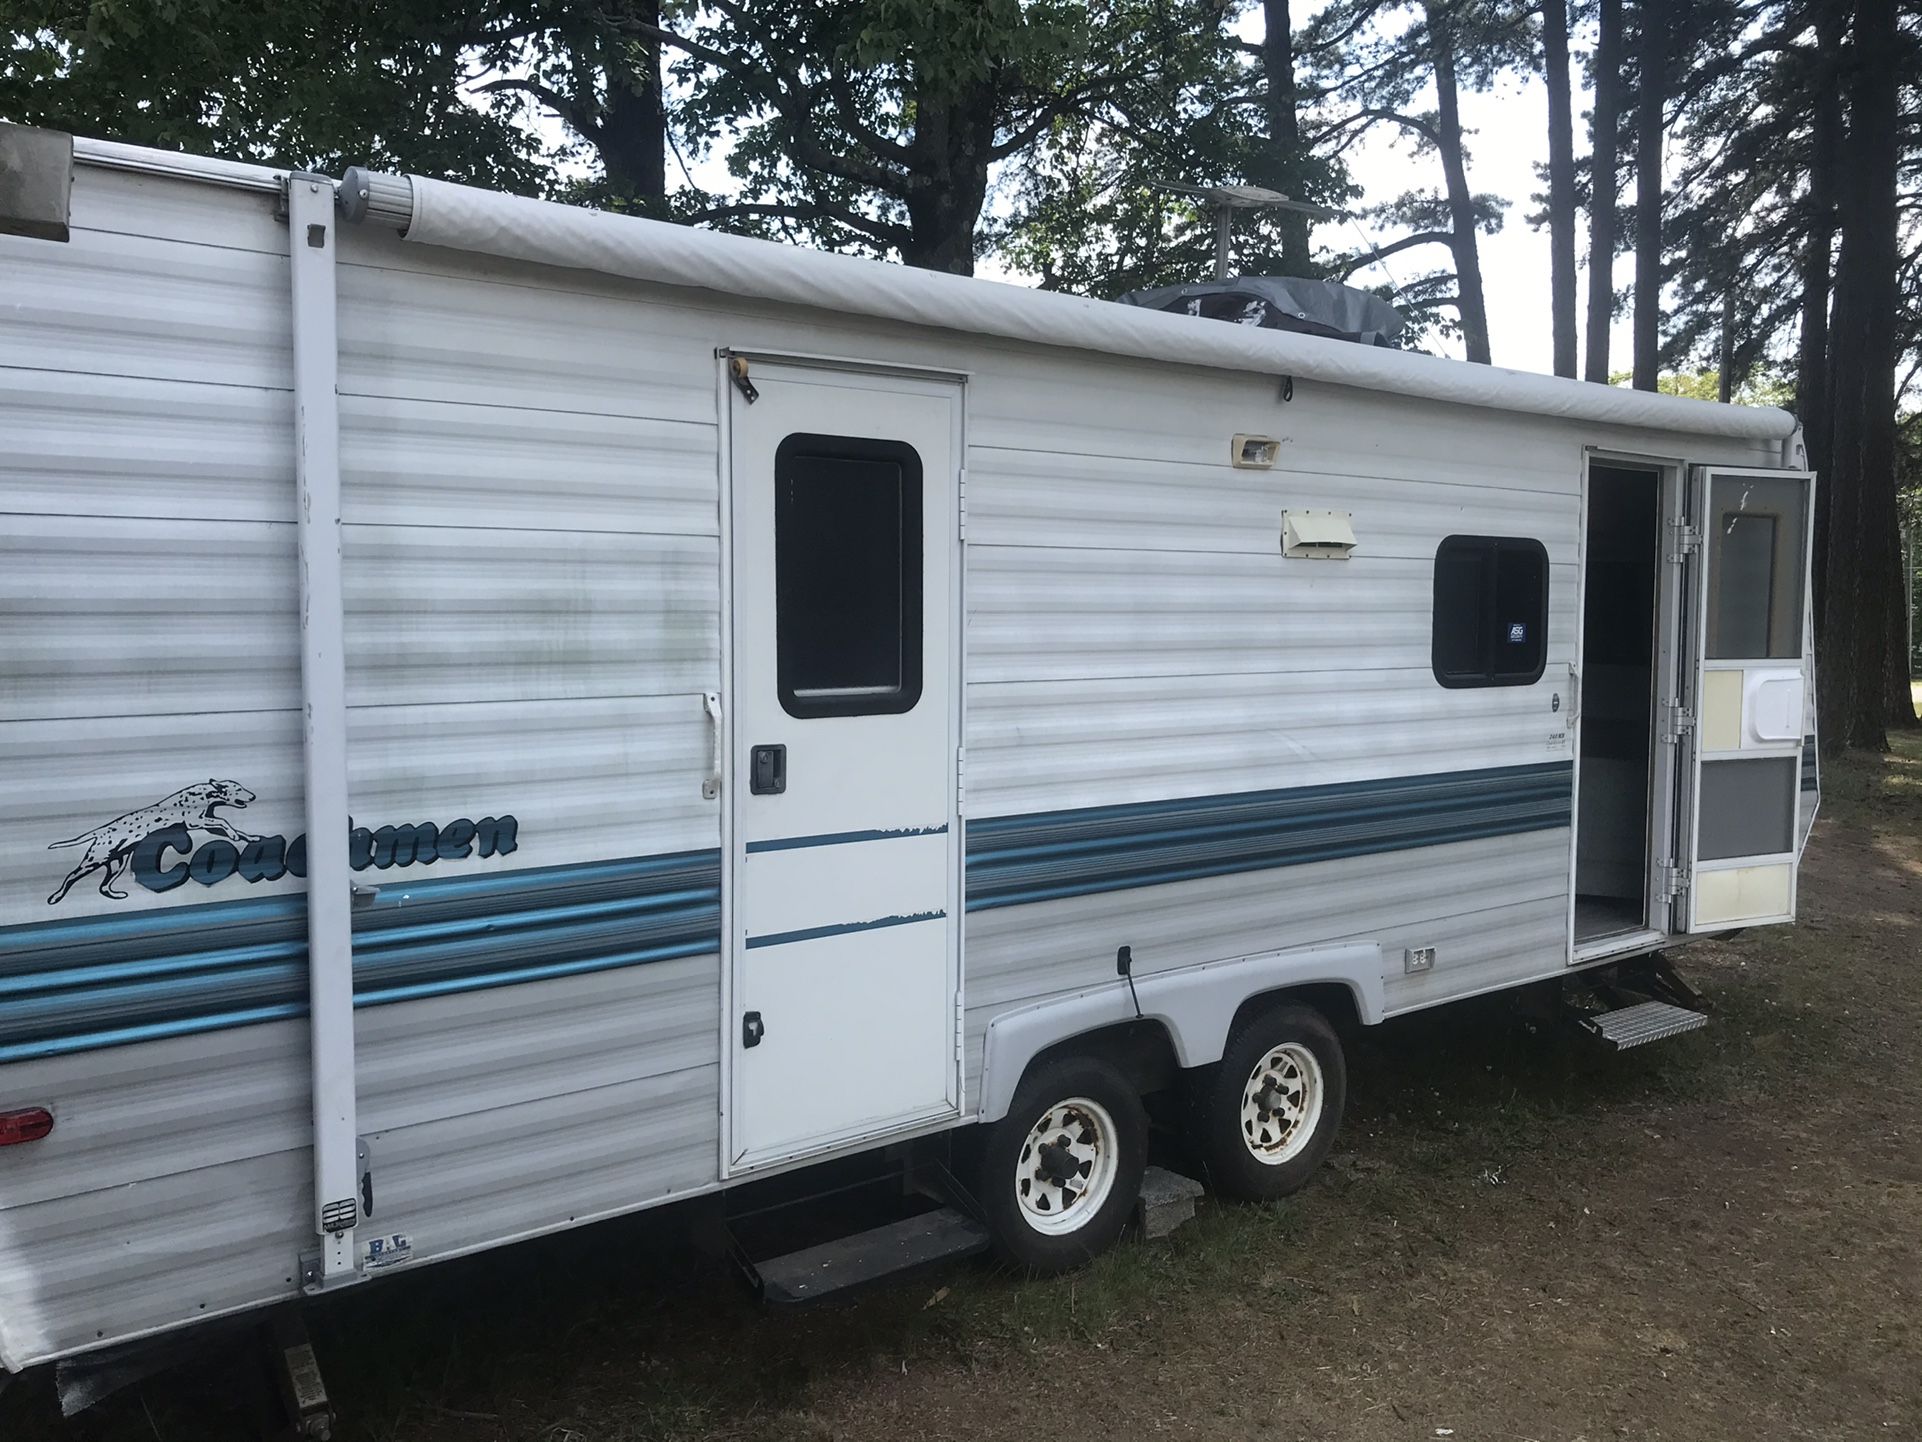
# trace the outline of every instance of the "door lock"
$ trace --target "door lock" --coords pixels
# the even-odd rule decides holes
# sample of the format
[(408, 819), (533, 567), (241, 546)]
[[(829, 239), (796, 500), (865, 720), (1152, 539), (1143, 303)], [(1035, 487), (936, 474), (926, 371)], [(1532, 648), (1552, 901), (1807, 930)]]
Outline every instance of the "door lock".
[(744, 1049), (759, 1045), (765, 1034), (765, 1028), (761, 1014), (757, 1011), (750, 1011), (744, 1014), (742, 1024), (742, 1045)]
[(786, 788), (786, 745), (758, 745), (751, 748), (750, 763), (750, 793), (758, 795), (782, 794)]

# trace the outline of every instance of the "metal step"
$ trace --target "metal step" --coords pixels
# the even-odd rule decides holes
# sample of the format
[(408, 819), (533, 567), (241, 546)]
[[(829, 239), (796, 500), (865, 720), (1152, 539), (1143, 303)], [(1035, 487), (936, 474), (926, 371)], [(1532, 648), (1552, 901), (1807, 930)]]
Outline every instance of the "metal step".
[(1580, 1019), (1582, 1026), (1614, 1050), (1624, 1050), (1699, 1029), (1707, 1024), (1709, 1018), (1705, 1014), (1665, 1002), (1651, 1000), (1609, 1012), (1585, 1016)]
[(952, 1259), (986, 1251), (991, 1240), (984, 1225), (954, 1208), (940, 1208), (752, 1265), (763, 1299), (774, 1305), (798, 1305)]

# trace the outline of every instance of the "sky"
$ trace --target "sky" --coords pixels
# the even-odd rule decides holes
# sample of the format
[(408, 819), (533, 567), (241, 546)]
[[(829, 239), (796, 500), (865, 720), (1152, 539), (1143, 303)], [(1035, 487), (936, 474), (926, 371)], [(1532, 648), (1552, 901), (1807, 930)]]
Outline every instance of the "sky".
[[(1491, 92), (1462, 96), (1461, 109), (1467, 136), (1469, 184), (1474, 191), (1498, 194), (1511, 200), (1501, 231), (1480, 237), (1480, 251), (1493, 361), (1497, 366), (1552, 373), (1552, 341), (1549, 317), (1549, 234), (1528, 224), (1527, 215), (1537, 207), (1530, 197), (1545, 188), (1538, 169), (1547, 162), (1547, 90), (1538, 77), (1506, 76)], [(1389, 199), (1409, 189), (1440, 189), (1440, 165), (1435, 155), (1417, 156), (1392, 126), (1377, 127), (1350, 158), (1355, 180), (1364, 190), (1364, 203)], [(1387, 263), (1407, 276), (1447, 260), (1439, 248), (1401, 253)], [(1611, 335), (1611, 355), (1621, 358), (1616, 369), (1626, 369), (1630, 349), (1629, 320), (1623, 315)], [(1590, 141), (1584, 120), (1589, 97), (1585, 91), (1574, 96), (1576, 153), (1585, 154)], [(1354, 247), (1352, 229), (1345, 238), (1324, 224), (1315, 231), (1316, 242)], [(1578, 266), (1586, 260), (1586, 214), (1577, 235)], [(1460, 342), (1435, 341), (1432, 348), (1460, 357)], [(1354, 278), (1358, 284), (1390, 278), (1377, 271), (1363, 271)], [(1618, 259), (1617, 286), (1627, 283), (1628, 258)], [(1583, 264), (1577, 286), (1585, 308), (1586, 270)]]

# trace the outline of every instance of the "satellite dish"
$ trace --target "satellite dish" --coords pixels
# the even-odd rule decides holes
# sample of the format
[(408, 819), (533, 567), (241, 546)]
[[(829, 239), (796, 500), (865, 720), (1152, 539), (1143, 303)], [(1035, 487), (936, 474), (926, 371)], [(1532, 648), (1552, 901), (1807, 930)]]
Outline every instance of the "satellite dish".
[(1155, 188), (1174, 193), (1190, 195), (1216, 206), (1233, 209), (1252, 209), (1271, 208), (1291, 210), (1323, 219), (1339, 219), (1345, 213), (1329, 207), (1293, 199), (1284, 193), (1263, 187), (1243, 184), (1206, 186), (1156, 178), (1150, 182)]

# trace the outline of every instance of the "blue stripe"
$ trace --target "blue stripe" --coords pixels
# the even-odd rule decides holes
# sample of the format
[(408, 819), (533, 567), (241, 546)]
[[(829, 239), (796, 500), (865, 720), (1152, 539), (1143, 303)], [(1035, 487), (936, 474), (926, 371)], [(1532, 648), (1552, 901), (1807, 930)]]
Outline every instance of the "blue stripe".
[(811, 940), (946, 918), (945, 909), (923, 913), (889, 916), (867, 921), (823, 926), (747, 938), (746, 945), (748, 950)]
[(972, 911), (1562, 827), (1571, 823), (1572, 764), (1555, 763), (1150, 802), (977, 820), (968, 825), (967, 908)]
[[(381, 873), (378, 898), (353, 912), (355, 1004), (369, 1006), (719, 952), (719, 852), (709, 850), (619, 861), (418, 880)], [(305, 898), (294, 894), (0, 929), (0, 1063), (207, 1031), (305, 1014), (307, 994)]]
[[(978, 910), (1568, 826), (1572, 766), (1559, 763), (1109, 806), (975, 820), (968, 834), (967, 907)], [(376, 901), (354, 912), (355, 1005), (372, 1006), (719, 952), (719, 852), (708, 850), (598, 863), (424, 879), (383, 872)], [(236, 1027), (305, 1014), (307, 989), (304, 897), (283, 895), (0, 928), (0, 1063)], [(938, 918), (936, 912), (750, 938), (756, 948)], [(762, 851), (941, 832), (850, 832), (752, 843)]]
[(752, 841), (746, 844), (746, 853), (751, 854), (923, 836), (944, 835), (950, 828), (944, 823), (936, 827), (854, 831)]

